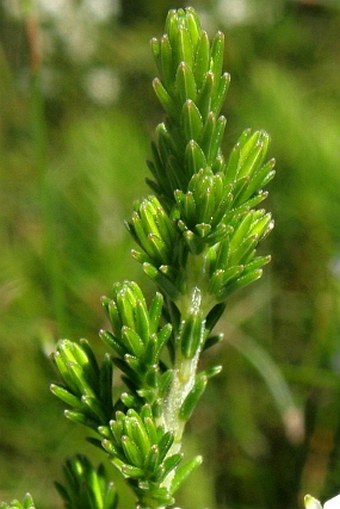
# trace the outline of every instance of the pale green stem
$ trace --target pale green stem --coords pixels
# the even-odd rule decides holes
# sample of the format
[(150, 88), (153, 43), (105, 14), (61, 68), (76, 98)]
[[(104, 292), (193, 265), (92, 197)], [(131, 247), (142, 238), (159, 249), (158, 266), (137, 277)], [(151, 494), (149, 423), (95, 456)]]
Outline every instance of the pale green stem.
[[(193, 388), (195, 383), (196, 372), (202, 345), (201, 344), (192, 358), (188, 359), (182, 353), (180, 344), (176, 344), (175, 361), (173, 371), (173, 380), (168, 394), (164, 402), (164, 410), (160, 420), (166, 431), (171, 431), (174, 436), (174, 442), (168, 454), (170, 456), (181, 451), (182, 444), (182, 437), (186, 422), (180, 416), (180, 410), (186, 398)], [(187, 263), (190, 268), (188, 278), (188, 291), (177, 304), (181, 313), (182, 319), (186, 320), (190, 315), (201, 316), (203, 321), (205, 317), (203, 310), (202, 291), (196, 283), (204, 281), (205, 270), (204, 269), (205, 263), (204, 256), (195, 256), (192, 261), (197, 263)], [(167, 477), (163, 483), (164, 486), (169, 487), (175, 472), (171, 472)]]

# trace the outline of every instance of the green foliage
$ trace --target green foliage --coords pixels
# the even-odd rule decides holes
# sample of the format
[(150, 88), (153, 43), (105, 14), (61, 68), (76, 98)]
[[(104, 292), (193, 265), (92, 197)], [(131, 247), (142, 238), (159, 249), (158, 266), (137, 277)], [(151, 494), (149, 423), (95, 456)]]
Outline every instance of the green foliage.
[(88, 342), (83, 339), (79, 345), (68, 340), (61, 340), (57, 346), (57, 350), (53, 357), (54, 362), (64, 383), (64, 387), (52, 384), (50, 388), (55, 395), (70, 406), (71, 410), (66, 411), (65, 415), (71, 420), (84, 424), (96, 430), (100, 424), (106, 423), (112, 414), (112, 362), (110, 357), (107, 353), (101, 366), (99, 367), (93, 352)]
[(86, 457), (82, 455), (79, 455), (67, 461), (64, 467), (64, 485), (60, 483), (56, 483), (57, 489), (63, 500), (66, 509), (76, 508), (91, 509), (116, 509), (118, 500), (115, 488), (113, 482), (109, 480), (104, 467), (102, 464), (96, 470)]
[[(150, 202), (142, 202), (130, 224), (130, 228), (137, 241), (148, 257), (136, 252), (136, 256), (143, 264), (146, 272), (172, 300), (178, 301), (180, 295), (188, 292), (188, 259), (193, 255), (202, 265), (200, 286), (208, 291), (217, 302), (224, 301), (233, 290), (259, 278), (262, 273), (261, 266), (268, 262), (268, 258), (256, 256), (256, 247), (269, 232), (273, 225), (269, 214), (253, 210), (267, 195), (263, 189), (274, 176), (274, 160), (264, 163), (270, 137), (264, 132), (245, 131), (226, 162), (221, 149), (226, 120), (219, 114), (228, 89), (230, 78), (229, 73), (222, 73), (223, 63), (224, 37), (222, 33), (218, 33), (210, 44), (207, 33), (202, 30), (195, 11), (190, 9), (169, 12), (166, 24), (166, 32), (162, 38), (152, 40), (151, 47), (161, 76), (153, 81), (156, 94), (167, 114), (166, 120), (156, 127), (156, 139), (153, 145), (153, 160), (148, 163), (155, 180), (149, 183), (177, 227), (177, 237), (172, 223), (162, 225), (165, 212), (153, 197), (153, 208)], [(150, 218), (145, 216), (146, 209), (157, 219), (150, 229)]]
[[(157, 127), (153, 149), (154, 160), (149, 165), (155, 180), (148, 182), (156, 194), (136, 204), (128, 228), (142, 250), (133, 252), (135, 258), (142, 263), (145, 271), (156, 283), (160, 291), (156, 293), (149, 307), (139, 286), (134, 282), (114, 283), (111, 298), (104, 297), (102, 301), (113, 331), (102, 330), (99, 336), (111, 350), (100, 367), (88, 342), (82, 339), (78, 345), (65, 339), (59, 342), (53, 359), (64, 385), (51, 385), (52, 392), (68, 405), (66, 417), (95, 431), (97, 436), (89, 440), (108, 453), (112, 463), (133, 488), (140, 507), (151, 508), (172, 505), (175, 501), (173, 495), (185, 478), (202, 461), (199, 456), (182, 465), (182, 433), (206, 387), (208, 379), (220, 373), (220, 366), (197, 372), (199, 356), (204, 348), (214, 342), (209, 336), (223, 310), (226, 298), (235, 290), (259, 278), (262, 273), (261, 268), (270, 258), (256, 255), (256, 248), (272, 229), (273, 223), (269, 214), (255, 208), (267, 195), (262, 189), (274, 176), (273, 161), (264, 164), (269, 140), (267, 133), (244, 131), (226, 163), (221, 146), (226, 121), (219, 115), (230, 81), (228, 73), (222, 74), (224, 38), (219, 32), (211, 44), (193, 8), (169, 11), (165, 35), (159, 40), (153, 38), (151, 46), (160, 74), (154, 81), (155, 92), (166, 112), (165, 121)], [(112, 363), (120, 369), (126, 388), (115, 402), (112, 390)], [(67, 468), (81, 477), (83, 470), (71, 464)], [(162, 316), (167, 317), (168, 323), (162, 323)], [(167, 346), (168, 356), (163, 355)], [(72, 495), (68, 503), (71, 508)]]
[(21, 504), (21, 501), (15, 500), (8, 504), (6, 503), (1, 503), (0, 506), (3, 509), (35, 509), (35, 505), (32, 497), (29, 493), (27, 494), (26, 494)]

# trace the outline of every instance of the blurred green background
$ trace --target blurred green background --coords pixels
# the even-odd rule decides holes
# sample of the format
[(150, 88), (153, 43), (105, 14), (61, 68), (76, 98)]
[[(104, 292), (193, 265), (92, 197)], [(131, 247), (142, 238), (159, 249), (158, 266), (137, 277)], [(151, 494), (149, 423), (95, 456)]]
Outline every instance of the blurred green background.
[[(89, 453), (97, 462), (99, 454), (83, 441), (84, 431), (62, 418), (62, 406), (49, 394), (48, 383), (56, 377), (47, 357), (59, 337), (88, 337), (101, 355), (103, 351), (96, 332), (105, 322), (98, 298), (109, 293), (112, 282), (121, 278), (135, 279), (151, 294), (154, 288), (128, 253), (132, 245), (122, 222), (129, 217), (133, 201), (149, 192), (144, 182), (151, 132), (163, 115), (150, 87), (156, 70), (149, 49), (149, 38), (162, 33), (167, 9), (184, 6), (186, 2), (159, 0), (37, 0), (33, 12), (28, 1), (2, 0), (0, 7), (0, 149), (1, 208), (0, 223), (0, 499), (22, 498), (29, 489), (39, 508), (61, 507), (52, 483), (60, 477), (64, 458), (79, 451)], [(188, 453), (203, 452), (206, 462), (182, 491), (178, 502), (183, 508), (290, 509), (301, 507), (304, 493), (327, 499), (340, 491), (340, 21), (340, 0), (193, 0), (188, 3), (199, 11), (203, 25), (211, 35), (219, 29), (226, 33), (225, 69), (232, 74), (232, 85), (224, 112), (228, 119), (225, 154), (245, 127), (268, 129), (272, 137), (271, 154), (277, 158), (277, 175), (265, 207), (273, 211), (277, 226), (265, 246), (274, 258), (262, 281), (232, 299), (219, 330), (226, 332), (224, 342), (207, 354), (206, 363), (223, 363), (223, 374), (212, 381), (188, 429), (186, 448)], [(123, 499), (120, 507), (129, 507)]]

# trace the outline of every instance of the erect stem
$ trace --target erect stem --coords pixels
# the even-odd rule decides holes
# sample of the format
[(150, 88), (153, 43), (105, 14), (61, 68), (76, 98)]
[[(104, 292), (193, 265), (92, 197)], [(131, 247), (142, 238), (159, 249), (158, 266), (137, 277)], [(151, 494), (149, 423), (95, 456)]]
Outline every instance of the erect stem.
[(172, 383), (167, 397), (164, 403), (163, 422), (166, 429), (173, 432), (174, 436), (174, 443), (170, 452), (173, 454), (180, 451), (181, 445), (181, 441), (185, 425), (185, 421), (180, 418), (179, 411), (185, 399), (193, 388), (195, 380), (195, 378), (199, 356), (199, 352), (198, 350), (193, 358), (187, 359), (182, 356), (175, 363)]
[[(186, 422), (180, 416), (180, 409), (185, 399), (193, 388), (195, 382), (195, 378), (199, 356), (199, 350), (192, 359), (186, 359), (182, 356), (175, 363), (172, 383), (167, 397), (164, 402), (164, 409), (162, 417), (162, 423), (166, 431), (171, 431), (174, 436), (174, 442), (168, 454), (170, 456), (180, 452), (182, 445), (182, 437)], [(173, 470), (165, 479), (162, 484), (165, 487), (169, 488), (175, 472)]]
[[(196, 378), (197, 366), (202, 346), (200, 342), (193, 356), (188, 358), (183, 354), (180, 341), (176, 341), (175, 354), (175, 360), (173, 370), (173, 377), (169, 392), (164, 401), (164, 409), (161, 418), (161, 422), (165, 429), (172, 432), (174, 437), (174, 442), (169, 452), (169, 456), (180, 452), (182, 444), (182, 436), (185, 428), (186, 420), (181, 417), (180, 412), (182, 406), (187, 397), (194, 387)], [(205, 318), (202, 309), (202, 293), (199, 287), (193, 286), (190, 291), (191, 295), (188, 295), (182, 300), (188, 304), (181, 314), (183, 320), (187, 320), (192, 316), (199, 317), (202, 328)], [(163, 482), (163, 486), (169, 487), (174, 474), (172, 471)]]

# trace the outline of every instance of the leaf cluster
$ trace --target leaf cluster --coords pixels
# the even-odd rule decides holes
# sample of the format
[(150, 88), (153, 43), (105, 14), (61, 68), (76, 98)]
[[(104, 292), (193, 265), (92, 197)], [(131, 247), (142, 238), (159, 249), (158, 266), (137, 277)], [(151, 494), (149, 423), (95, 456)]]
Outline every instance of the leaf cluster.
[(124, 476), (129, 479), (134, 487), (139, 499), (143, 505), (148, 507), (170, 505), (174, 503), (172, 495), (179, 485), (179, 481), (182, 481), (183, 474), (178, 474), (173, 478), (169, 488), (161, 485), (170, 472), (178, 466), (182, 459), (182, 453), (168, 454), (174, 441), (173, 434), (162, 427), (155, 424), (154, 415), (149, 404), (145, 404), (138, 413), (132, 408), (125, 412), (117, 412), (114, 420), (110, 421), (110, 427), (100, 428), (100, 432), (104, 435), (103, 446), (112, 459), (112, 463), (121, 471)]
[[(103, 297), (102, 302), (112, 325), (112, 331), (102, 330), (100, 336), (106, 345), (110, 347), (111, 353), (105, 354), (103, 362), (99, 365), (88, 342), (83, 338), (78, 344), (68, 340), (59, 340), (53, 360), (63, 383), (51, 385), (51, 391), (69, 407), (64, 413), (68, 419), (86, 426), (96, 433), (96, 437), (90, 437), (89, 441), (108, 453), (112, 463), (130, 483), (134, 489), (139, 501), (148, 507), (173, 504), (173, 495), (186, 478), (201, 462), (200, 455), (179, 467), (168, 486), (162, 486), (169, 473), (175, 469), (183, 459), (180, 452), (169, 453), (174, 443), (174, 433), (165, 427), (162, 408), (174, 378), (174, 372), (160, 359), (160, 355), (172, 332), (170, 324), (160, 325), (164, 298), (158, 291), (149, 307), (139, 286), (133, 282), (114, 283), (112, 298)], [(206, 385), (208, 378), (219, 371), (210, 369), (198, 376), (195, 384), (180, 407), (180, 416), (184, 423), (191, 414)], [(127, 390), (121, 393), (118, 399), (114, 402), (112, 378), (114, 364), (120, 368)], [(78, 473), (91, 471), (86, 459), (79, 457), (66, 465), (66, 477), (74, 476)], [(77, 493), (74, 483), (79, 480), (75, 477), (73, 484), (68, 483), (64, 489), (57, 485), (65, 500), (73, 500), (73, 493)], [(188, 330), (180, 332), (184, 338), (188, 334)], [(87, 492), (82, 496), (90, 497)]]
[(56, 482), (56, 487), (63, 500), (66, 509), (82, 508), (91, 509), (116, 509), (118, 501), (116, 490), (113, 482), (109, 480), (105, 467), (101, 463), (96, 470), (88, 459), (83, 455), (78, 454), (74, 458), (67, 460), (64, 466), (64, 484)]
[(273, 159), (265, 161), (270, 138), (266, 132), (245, 130), (227, 158), (223, 156), (222, 144), (226, 120), (220, 113), (229, 85), (230, 75), (223, 72), (224, 36), (219, 31), (211, 43), (206, 32), (201, 27), (195, 11), (188, 8), (169, 12), (166, 24), (166, 33), (159, 39), (152, 39), (151, 46), (160, 76), (153, 83), (156, 94), (166, 113), (165, 121), (158, 125), (152, 146), (153, 160), (148, 163), (154, 180), (147, 180), (155, 194), (136, 204), (134, 213), (127, 226), (142, 250), (132, 252), (136, 259), (143, 264), (144, 270), (170, 299), (176, 301), (188, 291), (188, 270), (193, 256), (202, 255), (201, 286), (218, 302), (222, 302), (235, 290), (259, 278), (262, 273), (261, 267), (269, 262), (269, 257), (256, 257), (256, 248), (274, 226), (270, 215), (263, 210), (253, 211), (268, 195), (264, 189), (275, 175)]
[(21, 503), (19, 500), (14, 500), (9, 503), (1, 502), (0, 504), (0, 508), (3, 509), (35, 509), (36, 507), (34, 503), (34, 501), (32, 497), (28, 492)]

